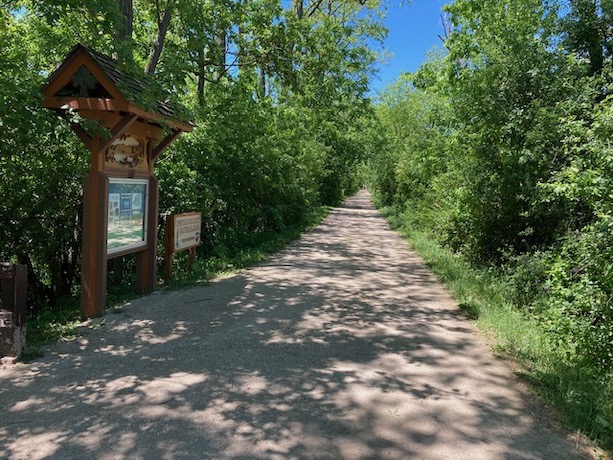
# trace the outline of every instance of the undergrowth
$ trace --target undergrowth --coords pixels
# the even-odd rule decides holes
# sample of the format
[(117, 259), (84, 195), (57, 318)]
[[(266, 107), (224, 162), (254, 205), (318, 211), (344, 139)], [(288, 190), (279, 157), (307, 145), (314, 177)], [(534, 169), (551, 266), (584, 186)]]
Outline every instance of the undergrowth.
[(568, 360), (569, 345), (557, 343), (537, 321), (514, 303), (513, 280), (497, 269), (475, 268), (459, 255), (440, 245), (433, 236), (426, 231), (411, 228), (393, 208), (381, 208), (392, 227), (401, 232), (425, 263), (449, 289), (460, 307), (470, 316), (489, 339), (495, 352), (502, 357), (513, 360), (518, 366), (517, 374), (548, 402), (554, 406), (569, 426), (576, 431), (594, 440), (607, 451), (613, 451), (613, 371), (606, 372), (589, 362)]

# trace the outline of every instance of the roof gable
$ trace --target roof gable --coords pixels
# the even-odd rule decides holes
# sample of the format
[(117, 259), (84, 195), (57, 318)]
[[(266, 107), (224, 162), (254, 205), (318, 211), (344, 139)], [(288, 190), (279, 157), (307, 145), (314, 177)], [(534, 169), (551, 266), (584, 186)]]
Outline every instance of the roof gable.
[(90, 97), (121, 100), (126, 100), (115, 82), (99, 64), (91, 50), (79, 44), (74, 47), (63, 62), (51, 73), (42, 89), (43, 94), (48, 98), (55, 97)]
[(112, 96), (106, 88), (96, 78), (88, 68), (83, 64), (73, 75), (66, 85), (57, 92), (54, 96), (59, 97), (67, 97), (71, 96), (76, 97), (112, 98)]
[(145, 76), (135, 77), (119, 70), (117, 60), (77, 43), (69, 53), (65, 59), (51, 74), (42, 88), (46, 107), (57, 109), (67, 106), (77, 109), (90, 109), (112, 112), (128, 112), (137, 114), (149, 122), (165, 122), (184, 131), (192, 131), (192, 126), (188, 123), (179, 120), (175, 108), (166, 101), (157, 100), (148, 107), (142, 101), (143, 95), (151, 92), (152, 84)]

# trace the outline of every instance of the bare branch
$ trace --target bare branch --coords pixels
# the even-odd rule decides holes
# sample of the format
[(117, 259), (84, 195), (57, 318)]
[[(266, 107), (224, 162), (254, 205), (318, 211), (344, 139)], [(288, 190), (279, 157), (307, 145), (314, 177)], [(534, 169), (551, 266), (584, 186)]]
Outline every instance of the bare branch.
[[(158, 32), (154, 46), (146, 67), (146, 73), (153, 74), (161, 56), (162, 51), (172, 15), (172, 11), (174, 7), (174, 0), (168, 1), (168, 3), (164, 12), (164, 16), (158, 25)], [(159, 6), (159, 0), (155, 3)]]

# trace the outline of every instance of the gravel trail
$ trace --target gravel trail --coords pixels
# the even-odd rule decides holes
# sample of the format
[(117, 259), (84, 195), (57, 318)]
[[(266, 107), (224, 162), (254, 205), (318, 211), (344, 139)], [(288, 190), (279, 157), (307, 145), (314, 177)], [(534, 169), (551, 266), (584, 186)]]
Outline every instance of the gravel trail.
[(578, 459), (591, 457), (554, 426), (503, 362), (495, 358), (477, 332), (419, 258), (375, 210), (365, 190), (335, 208), (319, 227), (259, 265), (233, 276), (187, 290), (155, 294), (135, 300), (120, 313), (84, 323), (78, 340), (48, 346), (39, 360), (0, 369), (0, 459), (398, 459)]

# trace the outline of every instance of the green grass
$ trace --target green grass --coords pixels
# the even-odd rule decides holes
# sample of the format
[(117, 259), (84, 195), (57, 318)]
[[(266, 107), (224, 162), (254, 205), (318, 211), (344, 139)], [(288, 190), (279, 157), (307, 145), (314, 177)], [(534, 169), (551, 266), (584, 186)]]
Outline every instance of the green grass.
[(330, 207), (321, 207), (315, 209), (306, 215), (302, 221), (279, 232), (271, 231), (258, 235), (256, 239), (234, 251), (227, 248), (222, 248), (217, 251), (217, 255), (203, 259), (197, 259), (191, 273), (187, 268), (187, 251), (174, 255), (173, 274), (171, 280), (161, 288), (173, 290), (207, 282), (216, 277), (233, 273), (241, 269), (257, 264), (282, 248), (292, 241), (297, 239), (304, 232), (318, 225), (329, 213)]
[(81, 322), (80, 313), (78, 302), (75, 298), (66, 298), (54, 309), (46, 309), (41, 312), (35, 317), (28, 319), (26, 323), (27, 331), (27, 343), (26, 347), (22, 352), (19, 358), (20, 362), (29, 362), (43, 356), (41, 349), (42, 345), (59, 341), (63, 341), (74, 340), (77, 336), (77, 328)]
[(413, 248), (422, 258), (427, 265), (448, 288), (459, 305), (475, 322), (489, 340), (494, 351), (501, 357), (512, 360), (516, 365), (516, 372), (534, 391), (555, 408), (569, 428), (592, 439), (604, 449), (613, 453), (613, 371), (606, 375), (587, 364), (568, 361), (561, 351), (566, 347), (559, 347), (551, 341), (546, 332), (532, 319), (514, 306), (509, 299), (509, 288), (504, 278), (491, 270), (474, 268), (461, 257), (436, 242), (432, 235), (422, 231), (404, 227), (401, 219), (392, 208), (381, 209), (393, 228), (401, 232)]

